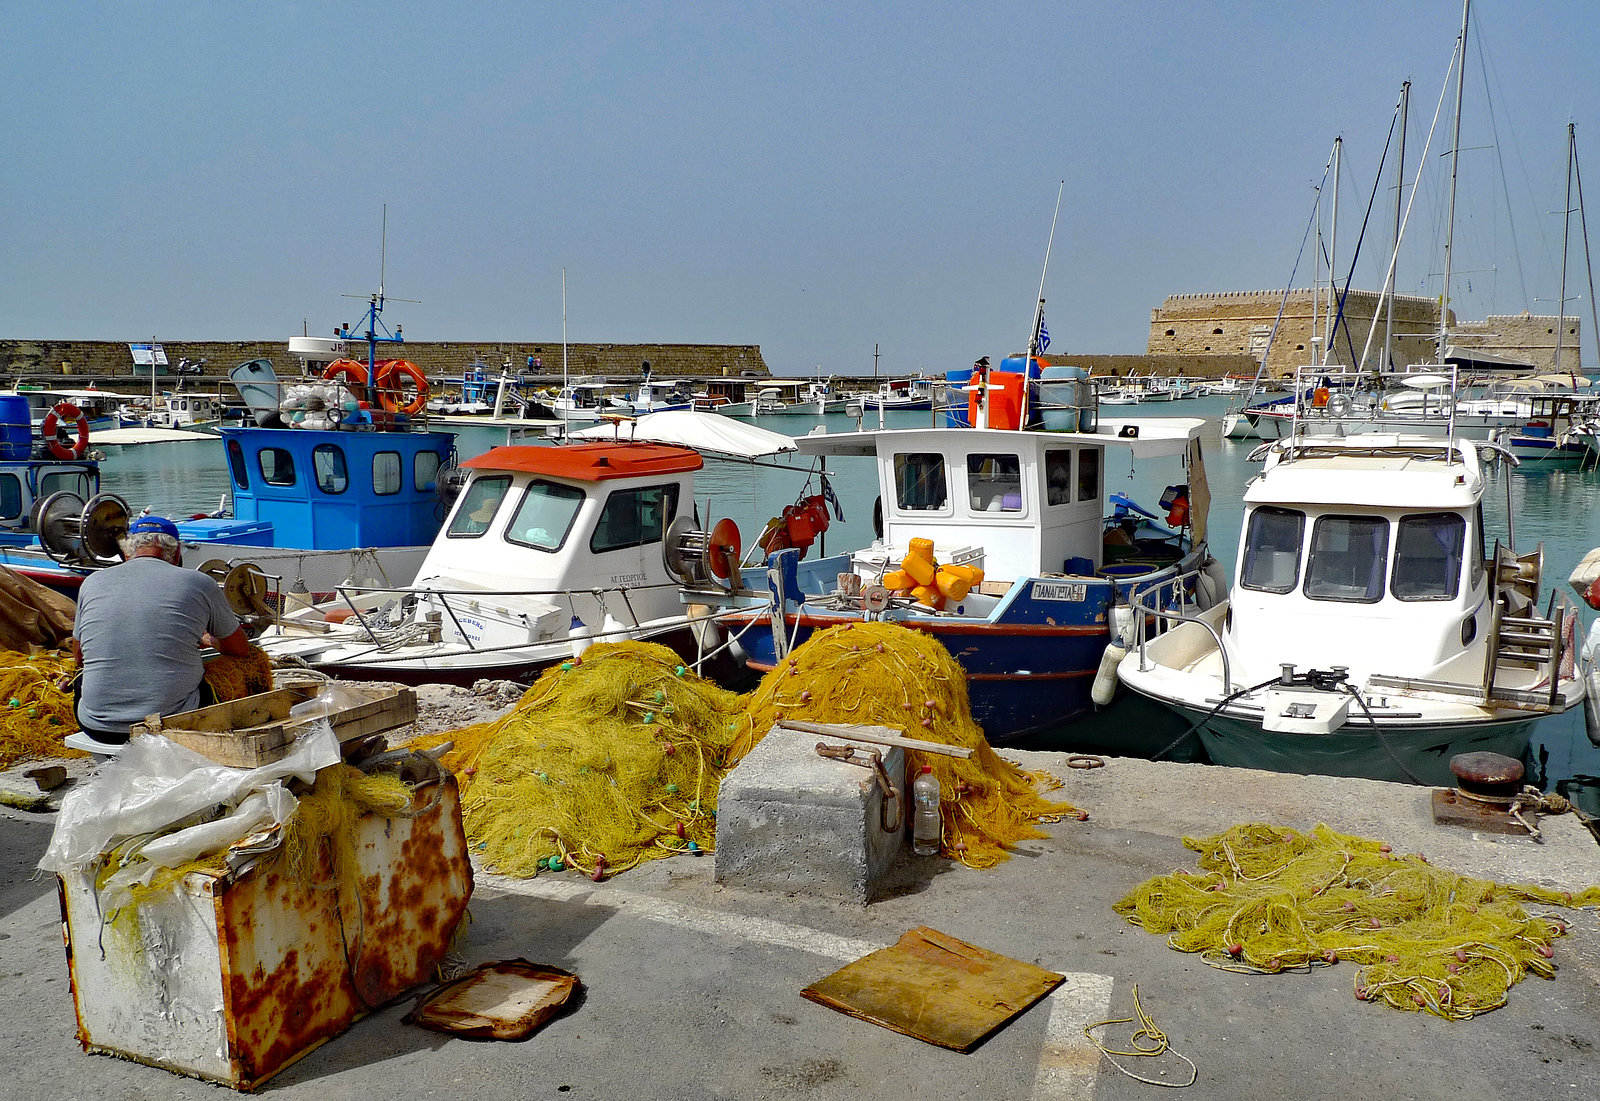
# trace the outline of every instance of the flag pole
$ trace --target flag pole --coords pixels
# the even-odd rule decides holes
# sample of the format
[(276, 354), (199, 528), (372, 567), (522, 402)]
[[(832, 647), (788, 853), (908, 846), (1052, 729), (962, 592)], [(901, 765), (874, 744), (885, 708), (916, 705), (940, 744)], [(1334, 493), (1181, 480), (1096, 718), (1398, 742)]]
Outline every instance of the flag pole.
[(1028, 400), (1029, 390), (1029, 373), (1033, 358), (1041, 353), (1039, 346), (1045, 300), (1044, 289), (1062, 195), (1064, 191), (1064, 179), (1060, 183), (1043, 265), (1038, 297), (1033, 319), (1030, 338), (1024, 358), (1021, 410), (1018, 428), (1026, 427), (1029, 420)]

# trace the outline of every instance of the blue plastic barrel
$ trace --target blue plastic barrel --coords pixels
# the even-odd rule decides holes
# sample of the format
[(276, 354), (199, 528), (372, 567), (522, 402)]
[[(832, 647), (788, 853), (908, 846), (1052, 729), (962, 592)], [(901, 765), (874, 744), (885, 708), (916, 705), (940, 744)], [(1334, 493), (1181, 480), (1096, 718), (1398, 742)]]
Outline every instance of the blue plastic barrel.
[(1088, 372), (1084, 368), (1072, 366), (1051, 366), (1043, 369), (1037, 389), (1039, 399), (1038, 406), (1043, 426), (1048, 431), (1079, 432), (1084, 408), (1088, 403), (1085, 396)]
[(31, 456), (33, 438), (34, 434), (30, 406), (26, 397), (16, 395), (0, 396), (0, 460), (28, 460)]
[(947, 386), (947, 404), (942, 407), (944, 412), (944, 426), (949, 427), (969, 427), (968, 406), (968, 395), (964, 389), (970, 382), (973, 372), (971, 368), (947, 371), (945, 375)]

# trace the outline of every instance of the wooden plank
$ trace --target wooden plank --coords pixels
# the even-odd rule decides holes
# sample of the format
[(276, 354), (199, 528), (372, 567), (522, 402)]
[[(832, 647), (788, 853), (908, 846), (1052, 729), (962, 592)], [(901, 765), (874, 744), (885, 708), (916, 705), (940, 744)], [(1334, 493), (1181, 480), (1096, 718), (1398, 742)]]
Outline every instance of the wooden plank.
[(796, 720), (784, 720), (776, 724), (789, 729), (849, 741), (859, 741), (945, 755), (965, 759), (971, 758), (974, 752), (972, 748), (905, 737), (888, 727), (851, 724), (831, 724), (813, 723)]
[[(307, 685), (289, 687), (133, 725), (133, 735), (158, 733), (216, 762), (231, 767), (254, 768), (283, 758), (297, 738), (323, 718), (327, 718), (341, 744), (415, 722), (417, 698), (413, 689), (406, 688), (376, 696), (327, 716), (290, 719), (289, 706), (316, 697), (321, 686)], [(229, 715), (246, 718), (259, 717), (268, 721), (215, 729)], [(366, 695), (368, 690), (355, 688), (355, 692)]]

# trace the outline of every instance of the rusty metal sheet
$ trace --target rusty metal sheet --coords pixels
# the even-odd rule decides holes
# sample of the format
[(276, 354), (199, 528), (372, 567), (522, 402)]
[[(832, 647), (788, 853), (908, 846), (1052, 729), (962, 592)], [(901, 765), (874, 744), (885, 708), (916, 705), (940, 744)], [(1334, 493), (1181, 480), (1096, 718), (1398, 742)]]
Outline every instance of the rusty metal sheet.
[(967, 1051), (1065, 980), (1062, 975), (981, 948), (924, 926), (907, 931), (896, 944), (867, 955), (801, 991), (804, 997), (856, 1017), (949, 1049)]
[(568, 1009), (582, 985), (576, 975), (558, 968), (535, 964), (522, 958), (485, 964), (425, 995), (404, 1019), (407, 1023), (472, 1039), (497, 1040), (521, 1040), (533, 1035), (542, 1025)]
[[(1495, 806), (1462, 797), (1453, 789), (1434, 789), (1431, 804), (1433, 821), (1440, 825), (1463, 827), (1481, 832), (1528, 836), (1528, 829), (1511, 816), (1507, 806)], [(1537, 823), (1537, 813), (1525, 811), (1525, 816)]]
[(466, 909), (473, 885), (455, 778), (446, 772), (441, 779), (416, 786), (413, 817), (366, 816), (356, 825), (356, 897), (342, 887), (325, 846), (310, 882), (295, 877), (275, 859), (261, 859), (231, 874), (192, 873), (167, 893), (137, 907), (136, 920), (102, 928), (92, 876), (63, 877), (63, 899), (81, 1042), (86, 1050), (104, 1051), (249, 1090), (376, 1008), (432, 978)]

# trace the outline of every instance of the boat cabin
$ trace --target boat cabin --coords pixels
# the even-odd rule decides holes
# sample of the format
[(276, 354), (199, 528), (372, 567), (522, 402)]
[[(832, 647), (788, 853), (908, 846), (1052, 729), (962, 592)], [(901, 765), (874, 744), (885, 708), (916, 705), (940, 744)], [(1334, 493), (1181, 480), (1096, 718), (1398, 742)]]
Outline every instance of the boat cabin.
[(221, 429), (233, 497), (233, 519), (197, 520), (184, 525), (184, 538), (200, 542), (230, 542), (336, 550), (429, 545), (439, 529), (438, 471), (451, 461), (454, 436), (439, 431), (338, 431), (245, 427)]
[[(678, 512), (693, 509), (693, 477), (704, 461), (693, 449), (658, 444), (605, 442), (556, 446), (514, 445), (497, 447), (462, 464), (471, 475), (417, 574), (415, 590), (485, 590), (497, 605), (521, 601), (531, 609), (533, 642), (570, 627), (599, 626), (607, 616), (629, 625), (680, 611), (677, 581), (667, 573), (661, 543)], [(474, 625), (463, 622), (461, 629), (474, 636)]]
[(1112, 562), (1124, 563), (1156, 556), (1172, 562), (1182, 555), (1175, 532), (1169, 547), (1139, 546), (1106, 530), (1105, 450), (1109, 447), (1127, 448), (1139, 457), (1184, 453), (1202, 421), (1176, 418), (1142, 424), (1144, 435), (1117, 437), (1118, 425), (1107, 423), (1101, 433), (1059, 433), (991, 429), (935, 428), (818, 435), (796, 439), (802, 454), (872, 456), (877, 459), (882, 537), (867, 553), (898, 562), (914, 537), (933, 539), (936, 559), (979, 566), (997, 582), (1050, 574), (1096, 574)]
[(1482, 510), (1483, 474), (1476, 449), (1459, 441), (1369, 435), (1273, 447), (1263, 470), (1248, 486), (1225, 644), (1238, 663), (1234, 679), (1248, 683), (1270, 676), (1284, 662), (1318, 670), (1359, 661), (1351, 676), (1358, 681), (1370, 671), (1457, 681), (1480, 679), (1493, 615)]

